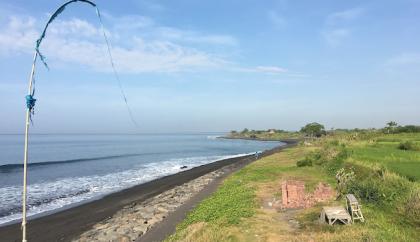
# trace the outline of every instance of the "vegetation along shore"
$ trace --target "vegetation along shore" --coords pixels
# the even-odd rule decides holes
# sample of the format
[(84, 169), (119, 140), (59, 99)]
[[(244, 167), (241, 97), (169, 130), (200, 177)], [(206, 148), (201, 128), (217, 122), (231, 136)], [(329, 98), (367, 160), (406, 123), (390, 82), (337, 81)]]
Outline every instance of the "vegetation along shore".
[[(165, 241), (417, 241), (420, 236), (420, 126), (397, 126), (395, 122), (390, 122), (384, 129), (324, 130), (323, 126), (313, 123), (306, 126), (299, 132), (291, 132), (293, 137), (307, 137), (299, 145), (260, 159), (228, 177), (221, 185), (217, 191), (195, 208), (177, 228), (176, 232)], [(336, 196), (330, 199), (305, 208), (287, 209), (281, 207), (282, 194), (281, 183), (288, 180), (298, 181), (305, 184), (305, 193), (310, 194), (316, 192), (317, 184), (325, 184), (334, 189)], [(319, 223), (319, 217), (322, 206), (345, 205), (344, 194), (353, 193), (362, 205), (365, 222), (357, 222), (350, 226), (332, 226)], [(241, 132), (231, 132), (231, 138), (276, 139), (284, 136), (289, 132), (281, 131), (253, 131), (245, 130)], [(338, 186), (337, 180), (342, 180)]]

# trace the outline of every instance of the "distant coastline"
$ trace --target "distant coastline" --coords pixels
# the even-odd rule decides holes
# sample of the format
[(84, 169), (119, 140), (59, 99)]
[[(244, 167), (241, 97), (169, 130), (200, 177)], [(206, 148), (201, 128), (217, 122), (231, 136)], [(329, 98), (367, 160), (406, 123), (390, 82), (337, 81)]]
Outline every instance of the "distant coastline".
[(236, 137), (224, 136), (220, 136), (219, 139), (223, 139), (238, 140), (244, 140), (255, 141), (272, 142), (280, 142), (288, 144), (293, 144), (298, 142), (302, 139), (294, 138), (274, 139), (261, 138), (257, 137), (258, 138), (242, 137)]
[(259, 141), (277, 141), (287, 143), (293, 143), (297, 141), (301, 140), (305, 137), (301, 132), (297, 132), (280, 130), (273, 129), (263, 130), (251, 130), (245, 129), (239, 132), (234, 130), (218, 138), (227, 139), (252, 140)]

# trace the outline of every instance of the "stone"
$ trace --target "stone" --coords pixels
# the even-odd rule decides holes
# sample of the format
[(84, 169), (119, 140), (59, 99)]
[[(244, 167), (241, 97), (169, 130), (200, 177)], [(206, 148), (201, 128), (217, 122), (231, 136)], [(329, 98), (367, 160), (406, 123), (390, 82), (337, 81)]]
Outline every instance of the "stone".
[(142, 202), (134, 202), (127, 205), (111, 217), (109, 217), (93, 226), (91, 230), (84, 233), (77, 239), (73, 240), (81, 242), (86, 241), (104, 241), (123, 242), (136, 240), (149, 230), (152, 226), (166, 218), (169, 213), (174, 211), (182, 204), (201, 190), (216, 177), (224, 173), (224, 169), (204, 175), (182, 185), (173, 188), (146, 200)]
[(162, 213), (168, 213), (169, 212), (168, 209), (167, 209), (163, 207), (159, 206), (155, 209)]
[(153, 217), (154, 215), (154, 213), (152, 212), (142, 211), (140, 214), (141, 217), (145, 219), (149, 219)]
[(134, 227), (133, 226), (133, 231), (135, 232), (139, 232), (143, 233), (147, 231), (148, 227), (149, 226), (141, 224), (139, 225), (138, 225)]
[(131, 242), (131, 238), (127, 236), (123, 236), (119, 238), (118, 241), (119, 242)]

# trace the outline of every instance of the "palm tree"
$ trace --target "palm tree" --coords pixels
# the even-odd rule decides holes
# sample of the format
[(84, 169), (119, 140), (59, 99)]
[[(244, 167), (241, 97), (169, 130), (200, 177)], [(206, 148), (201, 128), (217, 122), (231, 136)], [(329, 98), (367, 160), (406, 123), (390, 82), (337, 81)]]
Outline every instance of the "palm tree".
[(395, 121), (391, 121), (387, 123), (387, 127), (386, 127), (388, 131), (389, 134), (391, 132), (389, 131), (396, 129), (394, 128), (398, 125)]

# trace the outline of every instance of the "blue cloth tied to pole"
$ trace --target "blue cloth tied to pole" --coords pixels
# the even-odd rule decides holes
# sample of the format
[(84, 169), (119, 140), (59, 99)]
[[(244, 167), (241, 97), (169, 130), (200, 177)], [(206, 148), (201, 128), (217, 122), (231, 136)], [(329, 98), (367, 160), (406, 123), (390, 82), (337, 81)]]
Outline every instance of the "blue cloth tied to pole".
[(25, 97), (26, 101), (26, 105), (29, 110), (32, 111), (35, 105), (36, 99), (32, 96), (34, 95), (28, 95)]

